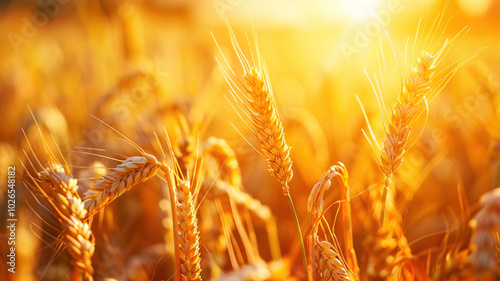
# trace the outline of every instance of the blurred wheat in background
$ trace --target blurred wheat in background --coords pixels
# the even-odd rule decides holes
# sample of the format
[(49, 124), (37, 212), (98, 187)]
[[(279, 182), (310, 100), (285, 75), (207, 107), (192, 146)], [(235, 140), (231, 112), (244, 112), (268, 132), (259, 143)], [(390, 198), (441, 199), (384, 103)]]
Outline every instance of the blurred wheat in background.
[(499, 94), (500, 2), (491, 0), (371, 0), (271, 1), (229, 0), (183, 1), (131, 0), (123, 1), (14, 0), (0, 2), (0, 110), (3, 122), (0, 128), (0, 226), (1, 280), (368, 280), (500, 280), (500, 98)]

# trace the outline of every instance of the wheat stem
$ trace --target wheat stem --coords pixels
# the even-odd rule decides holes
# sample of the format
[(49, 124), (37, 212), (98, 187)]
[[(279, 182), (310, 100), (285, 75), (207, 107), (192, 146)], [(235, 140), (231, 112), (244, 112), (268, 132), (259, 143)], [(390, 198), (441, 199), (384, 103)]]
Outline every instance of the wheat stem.
[(352, 266), (357, 276), (359, 269), (356, 256), (354, 249), (353, 238), (352, 222), (351, 211), (351, 207), (350, 190), (349, 185), (347, 181), (347, 171), (344, 166), (340, 161), (337, 166), (338, 167), (343, 168), (344, 174), (344, 181), (342, 185), (341, 191), (343, 203), (342, 204), (342, 214), (343, 226), (345, 230), (345, 239), (344, 237), (345, 245), (345, 250), (347, 253), (346, 258), (348, 265)]
[(281, 259), (281, 251), (279, 243), (278, 229), (277, 228), (276, 220), (273, 216), (269, 221), (266, 221), (266, 231), (268, 235), (268, 237), (270, 249), (272, 260), (277, 260)]
[(169, 191), (171, 208), (172, 221), (173, 227), (172, 225), (174, 236), (173, 235), (174, 249), (174, 254), (175, 266), (174, 281), (181, 281), (180, 268), (181, 267), (180, 260), (180, 250), (178, 246), (179, 244), (179, 238), (178, 236), (179, 230), (176, 206), (177, 199), (175, 189), (175, 181), (173, 173), (171, 169), (166, 165), (162, 163), (159, 168), (164, 172), (167, 182)]
[(297, 232), (300, 245), (301, 249), (302, 258), (304, 267), (305, 270), (308, 271), (307, 260), (307, 255), (306, 255), (304, 243), (301, 229), (297, 214), (294, 206), (292, 198), (288, 192), (288, 194), (284, 196), (286, 197), (294, 217)]
[(380, 223), (381, 221), (383, 228), (385, 224), (385, 217), (386, 205), (388, 193), (389, 186), (387, 183), (391, 184), (390, 183), (390, 179), (388, 178), (386, 178), (384, 182), (384, 184), (382, 196), (382, 201), (380, 213)]
[(317, 275), (317, 271), (316, 266), (314, 266), (315, 261), (316, 261), (315, 253), (316, 253), (315, 249), (314, 242), (315, 229), (313, 228), (309, 234), (307, 239), (308, 241), (308, 253), (309, 261), (307, 271), (308, 280), (311, 281), (315, 281)]

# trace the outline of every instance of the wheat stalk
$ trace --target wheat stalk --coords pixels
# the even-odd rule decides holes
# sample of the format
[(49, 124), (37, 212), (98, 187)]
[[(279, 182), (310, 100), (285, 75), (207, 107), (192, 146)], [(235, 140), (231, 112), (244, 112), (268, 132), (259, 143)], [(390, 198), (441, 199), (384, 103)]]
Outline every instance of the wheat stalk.
[(342, 220), (343, 226), (345, 230), (345, 251), (347, 252), (346, 259), (347, 263), (353, 268), (356, 275), (359, 273), (359, 269), (355, 252), (354, 248), (353, 239), (352, 221), (351, 214), (351, 203), (349, 183), (349, 175), (347, 170), (345, 166), (342, 162), (336, 162), (338, 163), (332, 167), (338, 175), (339, 180), (341, 184), (342, 203)]
[(337, 174), (331, 166), (330, 169), (323, 174), (319, 182), (315, 184), (310, 193), (307, 203), (307, 209), (312, 219), (313, 229), (315, 229), (321, 218), (324, 212), (324, 193), (329, 189), (331, 185), (331, 181)]
[(383, 147), (380, 152), (380, 168), (385, 176), (382, 199), (382, 207), (380, 215), (380, 222), (384, 223), (387, 196), (392, 176), (401, 165), (403, 161), (403, 157), (406, 150), (408, 141), (412, 127), (416, 118), (420, 113), (422, 106), (426, 103), (425, 96), (431, 89), (432, 78), (436, 70), (436, 62), (439, 58), (440, 52), (436, 54), (432, 55), (424, 51), (418, 59), (416, 67), (412, 69), (400, 94), (399, 100), (394, 106), (392, 110), (392, 114), (384, 140)]
[(345, 187), (348, 186), (348, 174), (346, 169), (343, 163), (339, 162), (337, 164), (332, 166), (323, 174), (321, 178), (314, 186), (309, 195), (307, 203), (307, 209), (312, 219), (314, 228), (320, 220), (324, 213), (324, 195), (326, 191), (330, 188), (333, 179), (338, 179), (341, 185)]
[(380, 228), (378, 214), (372, 212), (372, 209), (377, 210), (377, 203), (380, 204), (379, 195), (374, 189), (370, 196), (372, 201), (373, 207), (368, 209), (368, 214), (364, 217), (369, 218), (364, 222), (367, 234), (363, 241), (364, 253), (362, 257), (363, 263), (361, 274), (361, 279), (386, 279), (394, 276), (405, 269), (398, 265), (412, 257), (412, 253), (407, 240), (403, 231), (403, 219), (391, 200), (387, 206), (386, 219), (386, 223), (383, 228)]
[(147, 180), (155, 175), (159, 167), (159, 163), (154, 156), (145, 153), (141, 156), (134, 156), (127, 159), (116, 167), (112, 172), (106, 175), (102, 179), (87, 190), (84, 197), (84, 203), (88, 213), (88, 217), (91, 217), (101, 209), (110, 203), (122, 194), (129, 190), (134, 186)]
[(164, 173), (168, 186), (169, 196), (170, 200), (172, 221), (172, 226), (174, 245), (174, 251), (175, 271), (174, 280), (177, 281), (181, 280), (181, 275), (177, 273), (181, 271), (181, 266), (180, 257), (181, 255), (179, 245), (180, 238), (179, 234), (180, 234), (177, 211), (177, 203), (176, 180), (175, 175), (171, 168), (164, 163), (160, 163), (159, 166), (160, 170)]
[[(242, 85), (237, 85), (219, 62), (220, 69), (229, 85), (231, 95), (240, 108), (247, 116), (254, 128), (253, 133), (259, 141), (261, 147), (260, 152), (267, 162), (270, 174), (279, 181), (290, 208), (293, 214), (300, 245), (304, 268), (307, 269), (307, 260), (302, 233), (298, 217), (293, 202), (288, 184), (293, 177), (292, 162), (290, 155), (290, 148), (286, 142), (282, 124), (279, 116), (266, 67), (257, 50), (257, 60), (252, 56), (252, 65), (248, 60), (240, 47), (235, 35), (228, 22), (226, 22), (231, 38), (231, 42), (243, 69), (242, 80)], [(234, 74), (230, 66), (228, 65), (230, 71)]]
[[(349, 192), (348, 183), (348, 173), (343, 163), (339, 162), (337, 164), (330, 167), (322, 176), (318, 183), (316, 183), (310, 193), (307, 204), (307, 208), (312, 220), (312, 225), (310, 237), (309, 243), (309, 252), (310, 258), (316, 255), (317, 232), (318, 226), (324, 214), (324, 194), (331, 186), (331, 181), (334, 179), (338, 179), (342, 187), (343, 200), (342, 201), (343, 225), (345, 229), (345, 250), (349, 253), (347, 257), (347, 264), (350, 264), (358, 272), (358, 267), (352, 239), (352, 228)], [(317, 269), (313, 265), (311, 274), (313, 278), (317, 273)]]
[[(420, 115), (428, 109), (428, 105), (441, 91), (447, 84), (459, 68), (465, 63), (471, 59), (485, 48), (481, 47), (478, 48), (467, 55), (454, 61), (450, 60), (453, 53), (451, 49), (456, 42), (460, 42), (469, 31), (466, 27), (453, 38), (446, 41), (442, 44), (432, 47), (425, 45), (424, 49), (416, 59), (414, 64), (406, 78), (402, 81), (402, 85), (396, 100), (391, 109), (390, 116), (387, 127), (385, 128), (386, 134), (384, 138), (383, 145), (379, 150), (379, 166), (384, 176), (382, 200), (382, 208), (380, 212), (380, 224), (384, 224), (386, 202), (389, 188), (391, 184), (391, 179), (393, 175), (403, 163), (403, 158), (408, 147), (409, 136), (412, 131), (415, 122)], [(437, 18), (430, 33), (431, 34), (436, 32), (442, 20), (442, 16)], [(380, 89), (378, 94), (383, 100), (383, 96)], [(377, 92), (373, 83), (372, 82), (373, 89)], [(424, 51), (427, 47), (428, 51)], [(385, 116), (388, 116), (386, 111)]]

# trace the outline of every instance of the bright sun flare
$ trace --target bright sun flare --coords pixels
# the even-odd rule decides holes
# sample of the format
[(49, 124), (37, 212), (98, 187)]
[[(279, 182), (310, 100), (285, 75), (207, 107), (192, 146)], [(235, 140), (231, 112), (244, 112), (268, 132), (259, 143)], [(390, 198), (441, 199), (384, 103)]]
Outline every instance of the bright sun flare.
[(368, 18), (376, 9), (378, 5), (379, 4), (377, 0), (346, 0), (348, 1), (344, 1), (343, 5), (344, 9), (353, 19), (362, 20)]

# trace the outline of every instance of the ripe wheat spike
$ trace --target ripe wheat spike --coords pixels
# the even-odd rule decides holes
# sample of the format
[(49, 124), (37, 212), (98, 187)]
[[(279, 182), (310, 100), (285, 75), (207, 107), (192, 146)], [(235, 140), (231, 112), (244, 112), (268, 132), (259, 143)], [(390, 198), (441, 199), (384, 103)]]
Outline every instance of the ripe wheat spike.
[(155, 175), (159, 168), (159, 164), (154, 156), (145, 153), (141, 156), (136, 156), (130, 157), (113, 169), (113, 172), (107, 174), (98, 182), (86, 191), (84, 199), (84, 203), (88, 213), (88, 217), (92, 216), (105, 206), (109, 204), (118, 197), (136, 185), (147, 180)]
[[(25, 181), (26, 185), (35, 196), (39, 195), (47, 205), (45, 208), (52, 212), (55, 218), (62, 228), (61, 235), (63, 243), (73, 259), (74, 269), (72, 275), (76, 278), (80, 277), (80, 272), (85, 280), (93, 281), (94, 268), (91, 260), (95, 250), (95, 240), (89, 224), (86, 220), (87, 212), (78, 192), (78, 180), (72, 176), (68, 165), (55, 141), (54, 142), (58, 152), (65, 164), (61, 164), (55, 155), (47, 142), (37, 121), (33, 119), (39, 132), (44, 152), (43, 158), (48, 162), (48, 166), (44, 168), (39, 156), (37, 156), (26, 134), (24, 134), (28, 145), (32, 153), (34, 160), (31, 159), (25, 151), (26, 161), (30, 165), (33, 170), (36, 170), (34, 163), (38, 163), (43, 170), (39, 172), (30, 172), (24, 162), (23, 165), (27, 172), (27, 176), (32, 181)], [(42, 201), (37, 200), (41, 205)]]
[(319, 237), (316, 234), (314, 237), (314, 245), (316, 254), (315, 265), (318, 271), (316, 271), (320, 281), (341, 281), (352, 280), (349, 274), (349, 272), (341, 256), (338, 248), (329, 242), (325, 240), (320, 241)]
[(286, 196), (290, 193), (288, 183), (293, 178), (292, 163), (290, 155), (290, 148), (286, 142), (282, 122), (279, 116), (266, 67), (264, 62), (261, 58), (257, 50), (257, 58), (252, 58), (252, 63), (248, 60), (240, 47), (235, 35), (230, 26), (228, 25), (234, 50), (243, 69), (243, 74), (240, 76), (244, 79), (240, 85), (236, 83), (239, 79), (228, 65), (230, 72), (235, 75), (230, 75), (219, 62), (220, 69), (229, 85), (231, 94), (242, 114), (246, 115), (254, 127), (253, 132), (259, 141), (261, 147), (260, 152), (267, 162), (270, 174), (279, 181)]
[[(423, 40), (419, 37), (420, 25), (417, 29), (417, 34), (413, 48), (409, 56), (410, 63), (409, 72), (405, 77), (401, 76), (401, 87), (399, 92), (394, 92), (395, 101), (390, 108), (390, 113), (386, 112), (384, 98), (388, 96), (381, 77), (379, 82), (375, 74), (375, 84), (370, 80), (379, 102), (384, 120), (385, 135), (382, 147), (378, 147), (377, 142), (371, 129), (372, 140), (368, 139), (378, 156), (378, 164), (384, 176), (382, 200), (382, 208), (380, 212), (380, 224), (384, 224), (386, 203), (392, 176), (402, 166), (404, 154), (409, 147), (409, 138), (417, 118), (428, 110), (429, 104), (443, 89), (461, 66), (477, 55), (485, 48), (481, 46), (459, 58), (454, 57), (456, 49), (460, 47), (469, 32), (467, 27), (463, 29), (454, 38), (434, 42), (434, 37), (437, 31), (446, 27), (442, 26), (444, 13), (437, 17), (426, 37), (424, 43), (419, 50), (415, 50), (418, 40)], [(385, 65), (385, 59), (382, 53), (383, 62)], [(411, 57), (416, 53), (416, 57)]]
[(177, 202), (176, 206), (178, 225), (179, 229), (178, 230), (179, 243), (181, 264), (180, 271), (181, 280), (186, 281), (190, 281), (201, 280), (200, 250), (198, 225), (194, 205), (195, 201), (192, 196), (189, 182), (182, 180), (177, 180)]
[(43, 194), (45, 194), (45, 198), (48, 202), (50, 207), (63, 229), (62, 240), (67, 249), (74, 261), (74, 265), (85, 275), (87, 280), (93, 280), (92, 276), (94, 272), (91, 259), (95, 250), (94, 237), (89, 225), (85, 220), (87, 213), (83, 203), (78, 194), (78, 181), (68, 174), (66, 174), (65, 169), (60, 165), (52, 163), (46, 170), (39, 173), (41, 179), (51, 187), (51, 190), (46, 193), (37, 183), (35, 188)]

